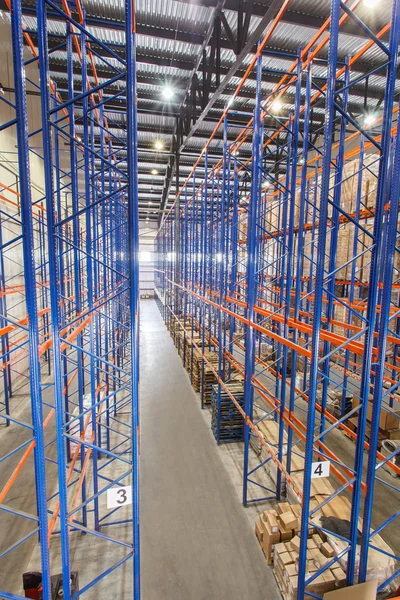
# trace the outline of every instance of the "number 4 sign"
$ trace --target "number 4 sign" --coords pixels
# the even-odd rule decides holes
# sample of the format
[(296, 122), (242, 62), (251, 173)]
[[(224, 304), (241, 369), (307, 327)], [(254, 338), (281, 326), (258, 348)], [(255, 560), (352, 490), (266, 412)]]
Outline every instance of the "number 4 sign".
[(320, 478), (329, 477), (330, 471), (330, 462), (328, 461), (323, 461), (321, 462), (316, 462), (312, 463), (311, 478)]
[(125, 487), (119, 487), (111, 488), (107, 490), (107, 508), (116, 508), (118, 507), (132, 504), (132, 486), (127, 486)]

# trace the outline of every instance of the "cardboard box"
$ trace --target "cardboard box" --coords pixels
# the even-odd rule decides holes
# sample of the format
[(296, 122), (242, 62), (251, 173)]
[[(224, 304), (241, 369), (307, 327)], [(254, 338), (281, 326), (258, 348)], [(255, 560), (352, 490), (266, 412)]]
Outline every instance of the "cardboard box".
[(264, 530), (260, 521), (261, 520), (257, 520), (255, 524), (255, 532), (256, 536), (258, 539), (260, 544), (262, 544), (264, 532)]
[(287, 551), (285, 544), (282, 541), (281, 543), (277, 543), (275, 546), (275, 551), (277, 554), (281, 554)]
[(285, 567), (290, 564), (294, 564), (294, 557), (289, 552), (285, 552), (285, 553), (279, 555), (279, 559), (282, 565)]
[(278, 510), (277, 508), (278, 515), (280, 515), (291, 510), (290, 508), (290, 504), (286, 502), (284, 503), (279, 503), (278, 506)]
[(306, 587), (307, 590), (313, 593), (318, 594), (324, 594), (325, 592), (326, 583), (322, 573), (312, 582), (308, 585)]
[[(391, 413), (383, 409), (382, 409), (380, 413), (379, 420), (379, 428), (385, 430), (398, 429), (400, 424), (400, 412)], [(367, 420), (371, 422), (372, 418), (372, 403), (369, 402), (367, 409)]]
[(328, 558), (332, 558), (334, 555), (334, 551), (332, 547), (330, 546), (328, 542), (326, 542), (321, 545), (320, 550), (323, 555)]
[(269, 529), (269, 525), (264, 520), (263, 525), (263, 534), (262, 547), (268, 564), (272, 564), (274, 560), (275, 545), (280, 543), (280, 533), (274, 533)]
[(350, 520), (351, 507), (351, 503), (343, 496), (336, 496), (321, 508), (322, 512), (325, 516), (334, 516), (339, 518), (344, 519)]
[(328, 569), (323, 573), (324, 581), (325, 579), (326, 586), (325, 590), (326, 592), (334, 590), (336, 586), (336, 580), (330, 569)]
[(288, 593), (294, 596), (295, 597), (297, 596), (298, 584), (298, 578), (296, 574), (295, 576), (293, 576), (289, 577), (288, 586)]
[(272, 533), (278, 533), (279, 531), (277, 516), (277, 514), (275, 510), (267, 510), (269, 511), (264, 511), (262, 514), (262, 519), (267, 522)]
[(279, 527), (280, 537), (281, 541), (288, 541), (292, 539), (292, 530), (286, 531), (282, 525), (283, 524), (279, 523)]
[(322, 567), (328, 562), (329, 562), (329, 559), (323, 555), (320, 551), (316, 551), (314, 555), (313, 554), (313, 559), (314, 563), (318, 569)]
[(286, 550), (286, 551), (291, 553), (293, 550), (291, 544), (291, 542), (285, 541), (284, 543)]
[(320, 535), (318, 534), (313, 534), (312, 539), (317, 549), (320, 549), (323, 543), (323, 541)]
[(336, 587), (344, 587), (346, 584), (347, 579), (346, 578), (346, 574), (344, 570), (339, 566), (335, 567), (331, 567), (331, 571), (335, 578), (336, 583)]
[(286, 531), (290, 530), (295, 529), (298, 527), (298, 522), (297, 518), (291, 510), (289, 511), (279, 514), (279, 520), (283, 527)]
[(296, 576), (297, 572), (296, 565), (293, 563), (291, 564), (286, 565), (284, 578), (285, 576), (286, 581), (288, 581), (290, 577), (292, 577)]
[(296, 551), (298, 553), (300, 550), (300, 538), (297, 534), (290, 542), (292, 549)]
[(318, 548), (313, 538), (314, 537), (312, 537), (307, 540), (307, 550), (318, 550)]
[(324, 600), (376, 600), (378, 583), (377, 581), (371, 581), (373, 580), (360, 584), (351, 586), (328, 592), (323, 596)]
[(302, 508), (300, 504), (293, 504), (295, 505), (290, 505), (292, 511), (297, 518), (300, 524), (302, 512)]

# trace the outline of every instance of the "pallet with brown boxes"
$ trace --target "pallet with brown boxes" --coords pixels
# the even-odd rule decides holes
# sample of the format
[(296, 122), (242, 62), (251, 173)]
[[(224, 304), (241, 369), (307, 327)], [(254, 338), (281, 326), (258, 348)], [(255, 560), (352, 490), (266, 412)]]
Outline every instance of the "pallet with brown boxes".
[[(277, 510), (265, 510), (255, 524), (255, 532), (268, 564), (273, 566), (275, 578), (284, 600), (297, 600), (297, 583), (300, 543), (299, 535), (301, 519), (301, 505), (291, 505), (286, 502), (278, 504)], [(307, 572), (311, 575), (316, 572), (334, 556), (333, 550), (311, 526), (308, 533), (307, 548)], [(326, 570), (313, 581), (308, 588), (311, 593), (322, 594), (331, 591), (346, 584), (346, 574), (339, 564)]]

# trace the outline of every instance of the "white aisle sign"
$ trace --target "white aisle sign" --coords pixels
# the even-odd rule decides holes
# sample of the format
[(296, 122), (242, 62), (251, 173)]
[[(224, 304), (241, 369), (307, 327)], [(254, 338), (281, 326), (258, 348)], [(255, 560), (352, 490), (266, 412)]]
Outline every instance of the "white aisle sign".
[(127, 486), (125, 487), (119, 487), (111, 488), (107, 490), (107, 508), (116, 508), (118, 507), (132, 504), (132, 486)]
[(330, 461), (322, 461), (320, 462), (316, 462), (312, 463), (311, 476), (311, 478), (320, 478), (329, 477), (330, 471)]

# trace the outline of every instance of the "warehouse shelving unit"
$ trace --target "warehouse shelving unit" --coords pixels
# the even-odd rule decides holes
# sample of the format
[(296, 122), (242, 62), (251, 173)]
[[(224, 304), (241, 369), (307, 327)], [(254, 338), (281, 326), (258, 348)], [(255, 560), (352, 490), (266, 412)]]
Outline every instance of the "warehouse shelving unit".
[[(236, 112), (234, 105), (235, 93), (162, 224), (157, 239), (156, 299), (193, 381), (196, 354), (201, 356), (201, 403), (204, 408), (204, 370), (211, 371), (218, 386), (218, 398), (214, 394), (213, 426), (218, 444), (223, 441), (220, 436), (221, 392), (244, 418), (243, 504), (281, 497), (283, 481), (291, 500), (302, 502), (301, 544), (298, 577), (298, 597), (319, 597), (310, 587), (322, 572), (341, 561), (345, 565), (348, 585), (367, 579), (368, 560), (374, 552), (391, 560), (387, 575), (380, 578), (380, 591), (398, 576), (399, 551), (376, 542), (396, 526), (399, 487), (381, 473), (384, 468), (397, 476), (400, 470), (392, 461), (397, 452), (384, 456), (380, 451), (380, 417), (397, 419), (399, 318), (398, 307), (398, 236), (399, 136), (395, 87), (400, 29), (400, 5), (393, 1), (391, 20), (380, 32), (374, 32), (359, 18), (358, 3), (332, 1), (330, 21), (294, 57), (263, 50), (283, 14), (275, 17), (236, 91), (251, 71), (256, 70), (255, 109), (253, 116)], [(349, 537), (336, 535), (338, 553), (319, 570), (307, 575), (307, 534), (310, 526), (325, 531), (316, 516), (335, 498), (348, 499), (350, 528)], [(355, 120), (351, 108), (353, 90), (377, 75), (385, 78), (386, 86), (373, 119)], [(352, 56), (340, 62), (341, 26), (351, 20), (369, 39)], [(312, 498), (312, 466), (328, 460), (330, 465), (331, 491), (317, 501)], [(379, 517), (377, 487), (390, 490), (393, 508), (388, 519)], [(353, 66), (377, 53), (383, 58), (381, 66), (354, 77)], [(282, 77), (271, 95), (263, 96), (263, 78), (269, 69)], [(336, 441), (343, 435), (353, 438), (355, 445), (352, 460), (344, 458)], [(323, 144), (317, 147), (313, 111), (324, 113)], [(223, 135), (223, 157), (217, 161), (213, 155), (217, 130)], [(244, 406), (230, 390), (231, 382), (243, 380)], [(284, 118), (279, 114), (287, 96), (293, 98), (294, 111)], [(240, 159), (241, 147), (251, 142), (251, 160)], [(273, 490), (263, 467), (275, 469)], [(305, 462), (300, 477), (293, 465), (299, 459)], [(218, 354), (218, 363), (210, 361), (210, 351)], [(234, 142), (229, 135), (242, 123)], [(361, 547), (356, 544), (361, 527)], [(259, 445), (257, 462), (253, 449)], [(268, 428), (273, 422), (276, 436)]]
[[(20, 0), (7, 0), (12, 37), (15, 96), (13, 102), (1, 96), (12, 112), (11, 120), (0, 127), (16, 136), (18, 151), (18, 188), (2, 185), (0, 234), (1, 320), (3, 391), (0, 415), (9, 430), (16, 428), (30, 432), (28, 438), (1, 458), (9, 478), (0, 489), (1, 511), (32, 523), (31, 529), (1, 554), (0, 559), (37, 536), (40, 552), (36, 556), (35, 569), (42, 572), (44, 600), (52, 599), (51, 576), (62, 572), (65, 599), (76, 598), (106, 579), (123, 572), (134, 598), (140, 598), (138, 434), (139, 430), (138, 387), (139, 376), (138, 325), (139, 294), (135, 22), (133, 2), (125, 2), (125, 57), (89, 32), (80, 0), (74, 5), (80, 20), (73, 19), (68, 1), (39, 0), (36, 4), (37, 31), (25, 29)], [(37, 509), (28, 514), (7, 503), (7, 495), (34, 456), (34, 485)], [(30, 413), (22, 422), (13, 415), (12, 388), (29, 377)], [(43, 161), (45, 192), (37, 201), (32, 199), (29, 166), (31, 152)], [(57, 89), (49, 74), (50, 53), (62, 53), (67, 58), (67, 89)], [(40, 92), (42, 124), (33, 131), (27, 112), (27, 83)], [(80, 568), (94, 536), (108, 560), (92, 561), (90, 570)], [(125, 122), (123, 134), (113, 131), (113, 118), (119, 101)], [(48, 31), (47, 10), (62, 23), (60, 35)], [(114, 71), (111, 79), (103, 80), (96, 73), (103, 63)], [(0, 589), (0, 597), (15, 599), (23, 597), (11, 589)], [(79, 591), (72, 588), (71, 571), (79, 571)], [(37, 77), (24, 76), (28, 66), (37, 65)], [(105, 92), (110, 83), (118, 84), (118, 92), (111, 95)], [(28, 376), (18, 363), (28, 359)], [(39, 150), (30, 140), (40, 138), (43, 146)], [(26, 307), (26, 317), (18, 320), (15, 315)], [(22, 573), (16, 573), (17, 590), (22, 584)], [(82, 89), (74, 89), (77, 76)], [(31, 38), (37, 35), (38, 51)], [(24, 41), (30, 50), (25, 55)]]

